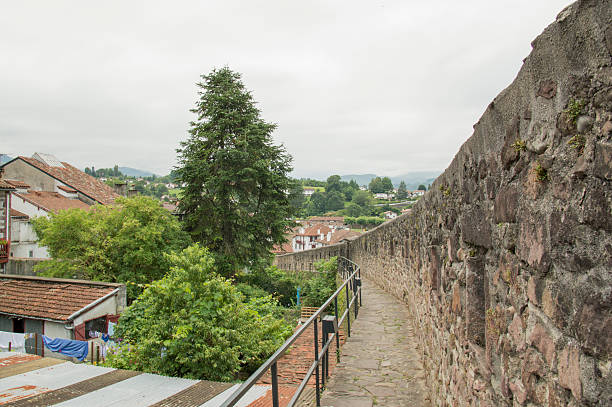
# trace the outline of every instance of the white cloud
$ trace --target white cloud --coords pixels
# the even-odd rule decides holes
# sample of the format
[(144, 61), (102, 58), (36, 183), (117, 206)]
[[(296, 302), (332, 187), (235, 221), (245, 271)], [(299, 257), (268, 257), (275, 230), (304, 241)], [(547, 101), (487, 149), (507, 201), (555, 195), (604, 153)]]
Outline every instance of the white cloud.
[(185, 137), (196, 94), (195, 82), (214, 67), (226, 65), (242, 73), (246, 87), (253, 92), (265, 119), (279, 124), (275, 137), (293, 156), (297, 176), (355, 173), (396, 174), (412, 170), (445, 168), (492, 98), (512, 81), (529, 50), (531, 40), (553, 21), (556, 14), (570, 2), (563, 0), (496, 2), (480, 0), (427, 2), (374, 0), (364, 1), (229, 1), (133, 2), (49, 1), (5, 2), (0, 15), (0, 152), (27, 155), (35, 151), (47, 151), (78, 166), (131, 166), (166, 174), (175, 162), (175, 150)]

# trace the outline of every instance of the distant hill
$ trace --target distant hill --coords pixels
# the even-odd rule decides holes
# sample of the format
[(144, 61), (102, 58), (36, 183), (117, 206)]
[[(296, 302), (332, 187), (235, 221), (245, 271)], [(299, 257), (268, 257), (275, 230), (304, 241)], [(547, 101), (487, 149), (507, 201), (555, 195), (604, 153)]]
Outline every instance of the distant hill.
[[(401, 180), (405, 182), (408, 190), (416, 190), (421, 183), (426, 186), (432, 183), (441, 173), (441, 171), (414, 171), (396, 176), (389, 177), (395, 187), (399, 186)], [(351, 180), (355, 180), (358, 184), (367, 186), (372, 179), (379, 175), (374, 174), (363, 174), (359, 175), (347, 175), (341, 176), (341, 180), (349, 182)]]
[(341, 176), (341, 180), (344, 181), (349, 182), (353, 179), (357, 184), (361, 185), (365, 185), (367, 186), (370, 182), (370, 181), (378, 175), (374, 174), (366, 174), (356, 175), (353, 174), (349, 175), (345, 175)]
[(123, 174), (128, 176), (139, 177), (147, 177), (155, 175), (154, 173), (147, 171), (137, 169), (128, 167), (118, 167), (119, 171)]

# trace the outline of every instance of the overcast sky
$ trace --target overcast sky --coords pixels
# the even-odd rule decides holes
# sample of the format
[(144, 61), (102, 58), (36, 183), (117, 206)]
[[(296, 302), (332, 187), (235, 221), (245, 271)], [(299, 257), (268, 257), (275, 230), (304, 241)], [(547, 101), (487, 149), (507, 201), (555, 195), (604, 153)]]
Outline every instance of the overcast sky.
[(492, 99), (514, 79), (535, 38), (570, 1), (564, 0), (387, 0), (163, 1), (0, 1), (0, 153), (29, 156), (37, 151), (50, 153), (78, 167), (110, 167), (116, 164), (167, 174), (176, 162), (176, 148), (186, 137), (199, 76), (226, 65), (242, 74), (246, 88), (251, 90), (265, 120), (279, 124), (274, 136), (294, 157), (295, 176), (325, 177), (330, 174), (369, 173), (392, 175), (419, 170), (443, 170), (472, 131), (472, 127)]

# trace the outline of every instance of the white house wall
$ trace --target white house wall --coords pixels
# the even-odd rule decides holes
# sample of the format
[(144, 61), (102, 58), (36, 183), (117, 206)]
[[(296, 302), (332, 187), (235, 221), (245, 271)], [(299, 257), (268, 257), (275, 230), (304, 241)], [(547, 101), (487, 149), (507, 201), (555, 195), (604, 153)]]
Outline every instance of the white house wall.
[(13, 209), (23, 213), (27, 215), (31, 218), (39, 216), (48, 216), (48, 212), (44, 209), (27, 201), (21, 197), (14, 195), (12, 195), (11, 205)]
[[(13, 220), (11, 226), (11, 257), (22, 258), (39, 258), (43, 259), (50, 258), (47, 248), (37, 244), (38, 238), (30, 222), (21, 220)], [(11, 205), (12, 209), (28, 215), (31, 219), (40, 216), (48, 217), (48, 212), (38, 206), (31, 203), (20, 197), (13, 194), (11, 197)]]
[(113, 295), (101, 303), (96, 306), (92, 309), (80, 315), (74, 319), (74, 325), (76, 326), (81, 324), (89, 320), (104, 316), (108, 314), (115, 315), (119, 314), (118, 309), (117, 295)]
[[(65, 328), (65, 324), (63, 323), (47, 321), (44, 321), (44, 335), (50, 338), (74, 339), (73, 331)], [(69, 360), (74, 358), (70, 358), (60, 353), (50, 351), (46, 346), (44, 350), (45, 354), (45, 357), (52, 357), (56, 358)]]

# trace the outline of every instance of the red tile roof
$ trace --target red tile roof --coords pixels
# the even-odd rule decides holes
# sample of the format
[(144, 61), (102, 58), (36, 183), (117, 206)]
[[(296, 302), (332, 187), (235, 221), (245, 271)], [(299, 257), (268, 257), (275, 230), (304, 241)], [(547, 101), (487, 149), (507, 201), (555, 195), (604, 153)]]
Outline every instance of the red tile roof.
[(274, 254), (282, 254), (294, 252), (291, 244), (292, 243), (286, 242), (281, 245), (275, 245), (272, 250), (273, 255)]
[(344, 217), (330, 217), (318, 216), (314, 216), (307, 219), (310, 221), (325, 221), (340, 222), (344, 222)]
[(64, 167), (52, 167), (34, 158), (19, 156), (18, 158), (37, 168), (69, 186), (74, 188), (84, 194), (102, 204), (112, 204), (119, 195), (115, 193), (111, 187), (91, 176), (81, 171), (75, 167), (65, 162), (60, 162)]
[(0, 314), (6, 314), (63, 321), (67, 321), (69, 316), (121, 286), (120, 284), (75, 280), (33, 277), (6, 275), (0, 275)]
[(329, 244), (334, 244), (339, 242), (342, 240), (347, 239), (351, 240), (361, 235), (361, 233), (359, 232), (350, 230), (342, 229), (343, 230), (338, 230), (334, 232), (331, 236), (331, 240), (330, 240)]
[(75, 189), (70, 187), (66, 187), (66, 186), (61, 185), (57, 187), (59, 189), (66, 192), (72, 193), (76, 193), (78, 191)]
[(77, 199), (70, 199), (56, 192), (40, 191), (33, 191), (31, 190), (26, 193), (14, 193), (13, 196), (18, 197), (49, 212), (56, 212), (67, 209), (76, 208), (87, 210), (91, 209), (93, 207)]
[(318, 236), (322, 234), (325, 235), (332, 230), (332, 229), (325, 225), (321, 224), (316, 224), (306, 229), (305, 229), (304, 233), (302, 233), (297, 235), (304, 236)]
[(22, 188), (20, 189), (27, 188), (25, 189), (30, 188), (30, 187), (31, 186), (24, 182), (19, 180), (5, 179), (4, 181), (9, 184), (17, 188)]
[(171, 202), (162, 202), (162, 207), (167, 210), (171, 212), (173, 212), (177, 211), (178, 207), (178, 205)]
[(5, 180), (0, 179), (0, 190), (13, 190), (16, 189)]
[(13, 218), (24, 218), (29, 219), (29, 216), (19, 211), (15, 210), (11, 208), (10, 213), (10, 217)]

